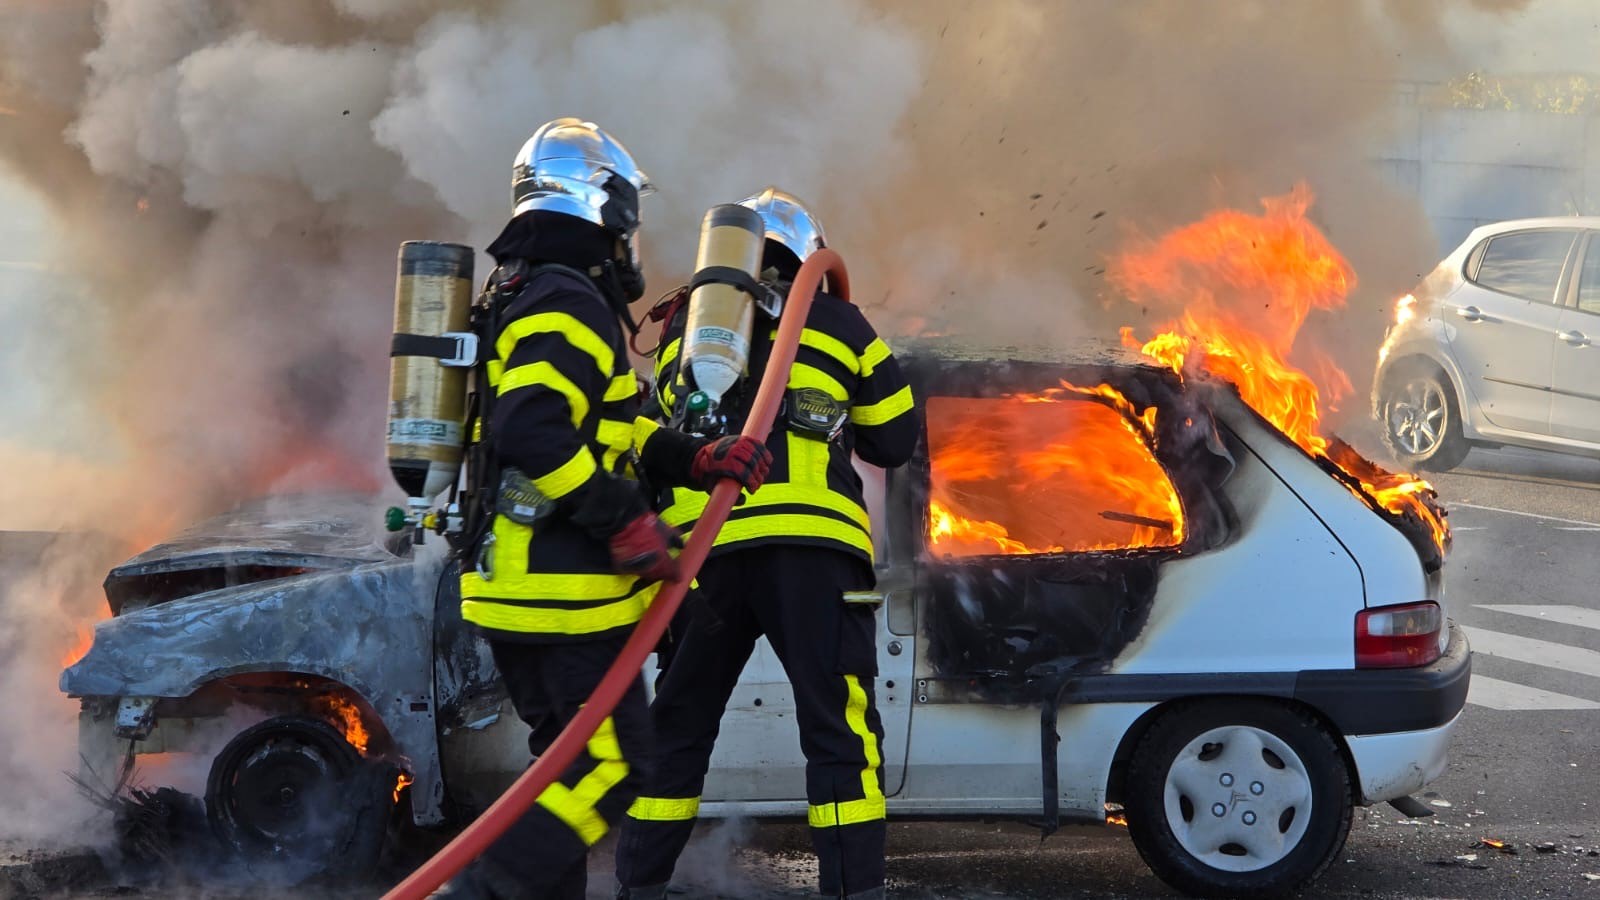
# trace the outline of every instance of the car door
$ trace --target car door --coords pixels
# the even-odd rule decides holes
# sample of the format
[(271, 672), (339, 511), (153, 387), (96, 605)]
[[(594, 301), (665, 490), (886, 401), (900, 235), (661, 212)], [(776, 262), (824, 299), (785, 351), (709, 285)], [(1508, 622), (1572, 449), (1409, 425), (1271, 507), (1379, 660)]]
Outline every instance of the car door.
[(1585, 247), (1574, 266), (1575, 276), (1559, 319), (1553, 357), (1551, 433), (1557, 437), (1600, 443), (1600, 232), (1586, 232)]
[[(805, 796), (805, 758), (800, 748), (794, 697), (786, 672), (766, 639), (759, 639), (725, 710), (704, 793), (705, 800), (751, 802), (803, 800)], [(905, 636), (912, 632), (900, 611), (909, 606), (908, 578), (903, 573), (880, 564), (877, 591), (861, 593), (854, 600), (876, 603), (878, 672), (874, 697), (886, 735), (881, 750), (886, 794), (892, 796), (902, 783), (910, 721), (914, 642)], [(886, 508), (886, 480), (883, 471), (857, 461), (880, 563), (890, 560)]]
[(1443, 304), (1451, 351), (1484, 418), (1495, 426), (1528, 434), (1548, 434), (1551, 408), (1552, 354), (1562, 310), (1556, 299), (1577, 234), (1577, 229), (1531, 229), (1492, 236), (1469, 256), (1463, 283)]

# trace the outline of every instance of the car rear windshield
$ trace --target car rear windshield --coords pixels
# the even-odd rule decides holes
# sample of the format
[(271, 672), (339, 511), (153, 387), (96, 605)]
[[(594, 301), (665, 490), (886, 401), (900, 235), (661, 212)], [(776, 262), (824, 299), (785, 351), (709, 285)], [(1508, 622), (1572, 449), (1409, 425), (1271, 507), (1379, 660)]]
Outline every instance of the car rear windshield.
[(1524, 299), (1547, 303), (1554, 302), (1557, 285), (1576, 232), (1568, 230), (1537, 230), (1502, 235), (1490, 239), (1481, 256), (1473, 281), (1484, 287)]
[(1087, 400), (1048, 402), (1022, 397), (982, 398), (930, 397), (927, 406), (927, 430), (931, 464), (928, 546), (936, 556), (960, 557), (999, 554), (1033, 554), (1177, 546), (1181, 507), (1175, 487), (1131, 423), (1109, 406)]

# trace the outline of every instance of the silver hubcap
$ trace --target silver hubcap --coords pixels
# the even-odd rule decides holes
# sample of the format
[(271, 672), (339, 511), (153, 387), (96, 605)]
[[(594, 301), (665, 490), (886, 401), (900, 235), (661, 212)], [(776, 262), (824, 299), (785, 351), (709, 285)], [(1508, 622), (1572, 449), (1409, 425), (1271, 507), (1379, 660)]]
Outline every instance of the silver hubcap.
[(1389, 402), (1389, 434), (1399, 448), (1418, 457), (1434, 452), (1444, 438), (1445, 417), (1448, 413), (1443, 390), (1429, 378), (1406, 382)]
[(1169, 826), (1181, 846), (1198, 860), (1216, 869), (1235, 872), (1255, 871), (1273, 865), (1294, 850), (1306, 833), (1312, 810), (1311, 780), (1302, 761), (1286, 743), (1270, 733), (1250, 726), (1223, 726), (1203, 733), (1183, 748), (1169, 768), (1164, 791), (1165, 810)]

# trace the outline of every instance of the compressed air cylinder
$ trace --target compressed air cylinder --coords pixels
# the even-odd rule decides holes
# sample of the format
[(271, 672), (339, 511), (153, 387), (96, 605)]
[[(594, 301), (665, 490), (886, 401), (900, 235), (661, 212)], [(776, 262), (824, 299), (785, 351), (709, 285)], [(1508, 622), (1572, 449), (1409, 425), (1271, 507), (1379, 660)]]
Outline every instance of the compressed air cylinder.
[[(410, 498), (432, 499), (457, 481), (462, 461), (469, 367), (442, 365), (439, 358), (398, 354), (392, 358), (387, 445), (387, 456), (393, 477)], [(468, 331), (473, 284), (474, 249), (464, 245), (412, 240), (401, 245), (396, 286), (394, 328), (396, 334), (435, 337)]]
[[(713, 281), (698, 286), (690, 296), (680, 366), (688, 373), (694, 388), (707, 393), (715, 405), (743, 375), (748, 360), (755, 310), (752, 298), (735, 285)], [(695, 273), (717, 268), (741, 270), (754, 278), (759, 272), (765, 229), (759, 213), (734, 203), (711, 207), (703, 221)]]

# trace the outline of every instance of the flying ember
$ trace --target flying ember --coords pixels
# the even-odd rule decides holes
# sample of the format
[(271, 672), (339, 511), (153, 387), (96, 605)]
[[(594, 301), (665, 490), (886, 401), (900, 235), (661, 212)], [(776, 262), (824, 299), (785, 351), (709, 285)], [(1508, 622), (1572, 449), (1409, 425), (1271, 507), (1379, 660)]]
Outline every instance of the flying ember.
[[(1391, 473), (1362, 457), (1342, 441), (1325, 437), (1320, 430), (1321, 401), (1335, 402), (1352, 388), (1347, 377), (1327, 356), (1313, 348), (1295, 347), (1295, 339), (1310, 312), (1341, 309), (1356, 281), (1352, 267), (1306, 215), (1313, 197), (1303, 184), (1288, 195), (1264, 199), (1262, 215), (1223, 209), (1115, 258), (1110, 269), (1112, 281), (1131, 301), (1172, 313), (1173, 318), (1144, 338), (1132, 328), (1122, 328), (1122, 342), (1185, 377), (1214, 376), (1235, 385), (1244, 401), (1308, 453), (1334, 467), (1341, 480), (1366, 503), (1398, 517), (1414, 516), (1426, 524), (1441, 552), (1449, 547), (1450, 534), (1430, 484), (1413, 476)], [(1316, 374), (1316, 378), (1289, 360), (1292, 351)]]

